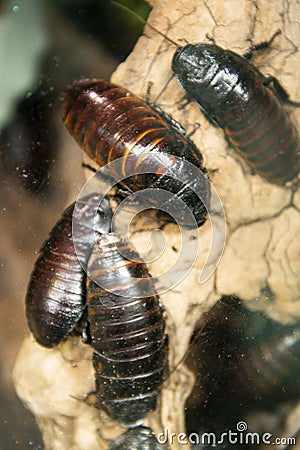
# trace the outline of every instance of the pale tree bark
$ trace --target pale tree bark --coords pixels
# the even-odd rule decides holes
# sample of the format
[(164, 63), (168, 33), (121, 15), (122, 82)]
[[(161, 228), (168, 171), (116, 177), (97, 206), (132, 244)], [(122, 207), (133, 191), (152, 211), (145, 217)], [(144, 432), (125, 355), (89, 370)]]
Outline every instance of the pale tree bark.
[[(227, 237), (224, 254), (214, 274), (204, 284), (199, 284), (199, 275), (210, 246), (210, 229), (209, 220), (200, 230), (200, 250), (190, 272), (178, 286), (161, 296), (166, 312), (168, 332), (170, 336), (170, 359), (171, 375), (165, 383), (158, 409), (143, 422), (158, 433), (165, 429), (177, 434), (184, 432), (184, 404), (193, 384), (193, 377), (180, 362), (187, 350), (195, 324), (222, 295), (237, 295), (252, 309), (265, 311), (272, 318), (281, 322), (292, 322), (299, 319), (300, 313), (299, 291), (300, 253), (300, 190), (293, 195), (290, 189), (269, 184), (260, 177), (252, 174), (246, 165), (226, 142), (222, 130), (210, 125), (195, 103), (191, 103), (183, 110), (178, 109), (183, 93), (171, 71), (171, 61), (176, 47), (146, 25), (144, 33), (127, 59), (114, 73), (112, 81), (122, 85), (145, 99), (148, 83), (152, 81), (151, 100), (156, 102), (191, 132), (196, 122), (200, 124), (192, 138), (202, 153), (209, 176), (223, 203), (227, 224)], [(294, 100), (299, 100), (300, 78), (298, 67), (300, 36), (300, 3), (284, 0), (152, 0), (153, 9), (148, 20), (153, 26), (181, 45), (186, 43), (207, 42), (207, 34), (213, 37), (218, 45), (241, 54), (253, 43), (265, 42), (279, 27), (283, 33), (275, 39), (270, 50), (255, 55), (253, 63), (264, 73), (275, 74)], [(90, 348), (75, 339), (70, 339), (53, 350), (46, 350), (38, 346), (30, 336), (24, 343), (15, 367), (14, 378), (19, 395), (34, 413), (43, 432), (46, 449), (106, 449), (110, 440), (123, 431), (101, 412), (83, 400), (85, 395), (92, 391), (94, 386)], [(150, 273), (165, 269), (177, 257), (180, 237), (175, 226), (169, 224), (164, 230), (168, 244), (161, 258), (150, 266)], [(137, 248), (145, 242), (147, 232), (140, 230), (144, 227), (137, 223), (134, 242)], [(300, 110), (289, 106), (288, 110), (292, 120), (299, 129)], [(172, 449), (189, 448), (174, 441)]]

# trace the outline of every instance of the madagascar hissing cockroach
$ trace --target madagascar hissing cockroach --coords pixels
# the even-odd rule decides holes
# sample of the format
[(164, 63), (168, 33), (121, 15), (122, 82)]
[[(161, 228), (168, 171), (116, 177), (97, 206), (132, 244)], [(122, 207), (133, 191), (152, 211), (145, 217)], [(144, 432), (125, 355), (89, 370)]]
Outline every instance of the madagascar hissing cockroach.
[(140, 259), (139, 255), (114, 233), (110, 233), (101, 237), (99, 241), (95, 246), (88, 263), (87, 294), (87, 313), (91, 343), (94, 350), (93, 359), (96, 381), (96, 394), (100, 409), (104, 409), (111, 418), (126, 426), (133, 426), (142, 420), (145, 415), (156, 408), (156, 402), (168, 370), (167, 350), (168, 340), (165, 330), (165, 321), (162, 306), (158, 296), (154, 294), (153, 281), (144, 262)]
[[(165, 322), (162, 305), (155, 291), (154, 284), (145, 264), (131, 248), (114, 233), (109, 233), (111, 222), (111, 210), (107, 199), (102, 199), (100, 203), (98, 194), (92, 194), (81, 199), (67, 208), (60, 219), (53, 228), (48, 239), (42, 247), (31, 277), (26, 298), (26, 314), (30, 330), (38, 343), (48, 348), (55, 347), (76, 329), (94, 349), (93, 362), (95, 370), (97, 402), (96, 406), (106, 411), (110, 417), (124, 425), (133, 425), (142, 420), (148, 412), (155, 409), (157, 397), (168, 370), (167, 336), (165, 332)], [(75, 207), (77, 225), (74, 237), (74, 213)], [(80, 320), (84, 314), (84, 320)]]
[[(52, 229), (48, 238), (40, 249), (40, 253), (31, 276), (26, 297), (26, 314), (29, 327), (37, 342), (46, 347), (51, 348), (56, 346), (70, 334), (81, 317), (86, 304), (86, 274), (84, 269), (95, 242), (99, 236), (110, 231), (112, 213), (107, 199), (103, 199), (100, 204), (100, 196), (96, 194), (91, 194), (72, 204), (65, 210), (62, 216)], [(72, 231), (72, 221), (74, 208), (76, 208), (77, 226), (76, 233), (77, 245), (75, 250)]]
[(188, 367), (194, 371), (196, 381), (192, 392), (186, 403), (186, 421), (188, 433), (195, 431), (202, 433), (207, 430), (217, 432), (228, 429), (232, 424), (254, 415), (256, 411), (272, 412), (280, 417), (283, 410), (286, 417), (286, 409), (282, 410), (282, 404), (292, 406), (295, 402), (299, 402), (300, 392), (300, 362), (299, 358), (300, 344), (300, 331), (299, 324), (291, 325), (283, 325), (272, 320), (263, 313), (249, 310), (239, 298), (231, 296), (223, 296), (206, 315), (204, 333), (197, 339), (193, 341), (193, 349), (187, 363)]
[[(283, 185), (297, 176), (300, 168), (300, 147), (297, 132), (280, 100), (297, 104), (288, 100), (288, 96), (277, 80), (269, 76), (265, 76), (254, 66), (249, 61), (253, 51), (269, 46), (277, 33), (276, 32), (270, 40), (252, 47), (242, 56), (213, 44), (200, 43), (187, 45), (176, 50), (172, 62), (172, 69), (175, 76), (188, 95), (196, 101), (209, 120), (214, 124), (223, 128), (226, 138), (254, 171), (271, 183), (278, 185)], [(274, 90), (268, 86), (273, 82)]]
[[(300, 164), (300, 147), (298, 134), (295, 128), (282, 105), (284, 101), (300, 107), (300, 103), (291, 101), (288, 95), (277, 79), (269, 75), (265, 76), (255, 67), (249, 61), (254, 51), (269, 47), (281, 30), (276, 31), (269, 41), (254, 45), (241, 56), (234, 52), (222, 48), (214, 44), (198, 43), (181, 46), (125, 6), (112, 0), (113, 4), (127, 11), (166, 39), (177, 48), (172, 60), (172, 72), (189, 97), (195, 100), (211, 123), (222, 128), (228, 141), (255, 172), (273, 184), (282, 185), (294, 179), (299, 174)], [(268, 87), (273, 82), (274, 90)]]
[[(118, 180), (124, 180), (120, 183), (124, 191), (135, 192), (148, 188), (163, 189), (173, 194), (173, 199), (177, 197), (184, 201), (191, 211), (195, 219), (191, 225), (185, 213), (182, 220), (186, 227), (194, 227), (196, 222), (198, 226), (204, 223), (207, 215), (206, 208), (209, 204), (210, 194), (209, 180), (203, 175), (199, 177), (188, 176), (188, 170), (184, 162), (188, 161), (198, 168), (202, 174), (204, 170), (200, 151), (186, 135), (182, 127), (169, 116), (153, 105), (147, 103), (124, 88), (105, 80), (97, 79), (87, 79), (74, 82), (65, 92), (63, 103), (63, 120), (70, 133), (89, 156), (101, 167), (124, 156), (125, 161), (122, 165), (120, 172), (111, 174)], [(152, 201), (154, 208), (161, 206), (154, 195)], [(185, 184), (180, 180), (180, 176), (187, 180)], [(170, 207), (167, 202), (165, 209), (166, 213)], [(131, 177), (133, 169), (138, 172)], [(200, 198), (194, 191), (200, 192)]]
[(148, 427), (142, 426), (137, 427), (129, 429), (114, 441), (113, 441), (108, 450), (163, 450), (163, 447), (159, 443), (156, 438), (152, 430)]
[(251, 346), (245, 354), (239, 359), (234, 376), (239, 387), (238, 392), (239, 396), (243, 398), (258, 398), (275, 397), (277, 401), (284, 400), (291, 398), (296, 398), (300, 396), (300, 362), (299, 358), (300, 350), (300, 330), (296, 327), (287, 331), (278, 331), (271, 334), (264, 340), (255, 345)]

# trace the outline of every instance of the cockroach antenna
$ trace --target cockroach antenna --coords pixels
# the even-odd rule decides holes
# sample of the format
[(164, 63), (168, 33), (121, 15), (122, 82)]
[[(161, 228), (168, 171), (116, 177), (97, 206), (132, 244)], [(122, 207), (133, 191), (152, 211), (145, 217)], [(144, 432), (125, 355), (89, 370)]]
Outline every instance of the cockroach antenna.
[(175, 41), (168, 37), (168, 36), (157, 29), (152, 25), (150, 24), (144, 19), (139, 15), (126, 6), (113, 0), (111, 0), (111, 4), (122, 9), (133, 16), (134, 17), (141, 22), (149, 27), (168, 41), (173, 45), (177, 47), (177, 48), (181, 48)]

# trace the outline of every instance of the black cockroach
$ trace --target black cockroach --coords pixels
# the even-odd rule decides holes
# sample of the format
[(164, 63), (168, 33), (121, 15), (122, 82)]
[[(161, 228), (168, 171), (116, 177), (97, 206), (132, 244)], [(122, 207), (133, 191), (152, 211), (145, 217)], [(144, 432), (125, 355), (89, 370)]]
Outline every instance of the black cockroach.
[[(110, 230), (112, 213), (107, 199), (103, 199), (99, 208), (99, 194), (91, 194), (74, 203), (67, 208), (50, 233), (49, 237), (40, 249), (40, 253), (31, 276), (26, 297), (26, 314), (29, 327), (38, 343), (48, 348), (55, 347), (70, 334), (81, 317), (85, 308), (86, 288), (86, 275), (84, 270), (89, 256), (92, 251), (96, 238)], [(77, 238), (78, 244), (75, 251), (72, 232), (72, 220), (74, 208), (76, 208), (79, 227), (77, 231)]]
[(101, 237), (93, 251), (88, 264), (87, 295), (87, 311), (91, 344), (94, 349), (93, 362), (96, 374), (96, 394), (100, 407), (106, 411), (111, 418), (126, 426), (133, 426), (142, 419), (150, 411), (156, 409), (156, 402), (163, 382), (168, 371), (167, 350), (168, 341), (165, 332), (165, 321), (161, 304), (158, 295), (153, 295), (154, 289), (153, 282), (145, 264), (134, 250), (114, 233), (110, 233)]
[(140, 426), (128, 430), (120, 436), (110, 445), (109, 450), (163, 450), (163, 447), (159, 443), (156, 438), (153, 432), (149, 427)]
[[(63, 104), (63, 120), (70, 133), (89, 156), (101, 167), (115, 160), (123, 157), (127, 160), (122, 166), (121, 172), (111, 174), (118, 179), (127, 178), (122, 183), (124, 190), (135, 192), (149, 188), (163, 189), (182, 199), (192, 212), (199, 227), (204, 222), (207, 214), (205, 206), (209, 204), (210, 193), (209, 182), (205, 176), (198, 178), (188, 177), (187, 170), (183, 163), (185, 159), (204, 172), (201, 153), (187, 136), (180, 125), (164, 113), (136, 96), (126, 89), (108, 81), (97, 79), (88, 79), (74, 82), (65, 92)], [(152, 172), (128, 176), (133, 167), (144, 172)], [(187, 179), (186, 184), (176, 178), (177, 173)], [(191, 225), (185, 215), (182, 216), (187, 227)], [(201, 198), (194, 192), (193, 187), (201, 194)], [(153, 207), (162, 206), (155, 204), (155, 196), (153, 202)], [(168, 204), (164, 208), (168, 213)]]
[[(298, 176), (300, 167), (300, 147), (297, 132), (280, 101), (280, 96), (275, 93), (281, 94), (282, 100), (289, 101), (287, 95), (277, 80), (269, 76), (265, 76), (249, 62), (253, 51), (270, 45), (278, 31), (270, 40), (252, 47), (242, 56), (213, 44), (191, 44), (177, 48), (172, 61), (172, 69), (175, 76), (187, 94), (197, 102), (205, 114), (214, 124), (223, 128), (226, 138), (254, 171), (273, 184), (282, 185)], [(272, 90), (268, 87), (271, 81), (276, 89)]]
[(187, 411), (186, 420), (188, 432), (196, 431), (200, 433), (208, 430), (219, 432), (228, 429), (234, 424), (257, 411), (271, 411), (281, 416), (281, 407), (283, 403), (287, 405), (299, 401), (300, 391), (300, 362), (299, 358), (300, 344), (300, 333), (299, 324), (293, 325), (282, 325), (273, 321), (264, 314), (260, 312), (248, 310), (238, 298), (230, 296), (226, 296), (221, 298), (206, 316), (205, 332), (193, 345), (194, 351), (188, 362), (188, 366), (194, 370), (196, 382), (192, 392), (186, 404)]
[[(300, 106), (298, 102), (290, 101), (288, 95), (277, 79), (268, 75), (264, 76), (260, 71), (249, 62), (253, 51), (269, 47), (274, 39), (281, 31), (276, 31), (270, 40), (253, 46), (241, 56), (234, 52), (222, 48), (214, 44), (199, 43), (180, 46), (174, 41), (151, 25), (147, 23), (149, 27), (166, 39), (177, 48), (172, 60), (172, 72), (189, 97), (196, 101), (209, 120), (216, 126), (222, 127), (229, 142), (254, 171), (273, 184), (282, 185), (292, 180), (299, 174), (300, 164), (300, 151), (299, 138), (296, 130), (282, 105), (281, 101)], [(145, 24), (146, 21), (128, 8), (112, 0), (113, 4), (127, 11)], [(273, 82), (274, 91), (268, 86)]]
[[(137, 253), (113, 233), (108, 233), (111, 223), (111, 211), (107, 199), (102, 200), (99, 208), (99, 194), (93, 194), (82, 199), (65, 210), (61, 218), (53, 228), (48, 239), (42, 247), (30, 280), (26, 300), (26, 315), (30, 329), (38, 343), (49, 348), (55, 347), (69, 335), (77, 324), (77, 328), (94, 349), (93, 362), (95, 370), (97, 406), (106, 411), (110, 417), (124, 425), (134, 425), (150, 411), (155, 409), (158, 395), (168, 370), (168, 346), (163, 309), (146, 266)], [(76, 231), (76, 251), (73, 243), (72, 222), (74, 208), (77, 208), (76, 217), (78, 224)], [(87, 278), (85, 268), (92, 278)], [(85, 310), (84, 320), (80, 320)]]

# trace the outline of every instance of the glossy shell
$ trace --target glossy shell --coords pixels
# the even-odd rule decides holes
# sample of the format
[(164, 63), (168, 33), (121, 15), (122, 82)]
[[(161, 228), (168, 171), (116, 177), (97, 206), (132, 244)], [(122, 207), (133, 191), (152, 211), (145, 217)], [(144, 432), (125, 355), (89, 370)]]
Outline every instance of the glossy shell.
[(55, 347), (70, 334), (81, 317), (86, 303), (86, 274), (83, 267), (86, 266), (87, 260), (93, 248), (95, 241), (100, 235), (109, 231), (111, 223), (111, 210), (107, 199), (103, 200), (99, 208), (99, 194), (93, 194), (85, 197), (76, 203), (77, 213), (79, 220), (79, 226), (77, 230), (77, 254), (74, 247), (72, 229), (72, 221), (75, 204), (70, 205), (64, 212), (62, 216), (54, 226), (50, 233), (49, 237), (40, 249), (40, 253), (32, 273), (28, 288), (26, 299), (26, 316), (30, 330), (38, 343), (48, 348)]
[[(149, 295), (153, 290), (152, 278), (149, 274), (146, 266), (140, 259), (137, 253), (116, 235), (112, 233), (102, 237), (94, 249), (88, 264), (88, 275), (96, 278), (100, 286), (88, 277), (87, 284), (87, 295), (88, 317), (90, 326), (91, 344), (95, 351), (93, 358), (94, 367), (96, 372), (96, 393), (100, 407), (104, 409), (110, 417), (124, 425), (132, 425), (137, 423), (150, 411), (156, 409), (156, 401), (168, 370), (167, 336), (165, 332), (165, 321), (163, 313), (163, 309), (158, 296)], [(137, 282), (132, 278), (138, 278)]]
[[(176, 178), (176, 174), (187, 177), (186, 168), (182, 167), (182, 162), (173, 157), (182, 158), (193, 164), (203, 172), (202, 155), (191, 140), (186, 137), (181, 126), (168, 116), (154, 108), (124, 88), (104, 80), (92, 79), (76, 81), (66, 90), (63, 103), (63, 120), (70, 133), (89, 156), (101, 167), (112, 161), (130, 155), (132, 159), (127, 158), (119, 171), (112, 174), (118, 181), (127, 176), (134, 167), (138, 170), (152, 172), (131, 176), (122, 182), (124, 187), (131, 192), (149, 188), (157, 188), (164, 189), (176, 195), (185, 202), (194, 215), (198, 226), (206, 220), (206, 210), (203, 204), (209, 205), (210, 192), (208, 178), (187, 180), (186, 184)], [(202, 202), (190, 187), (197, 187), (201, 193)], [(155, 195), (152, 200), (154, 208), (162, 205), (157, 204)]]
[(208, 118), (217, 125), (223, 128), (227, 139), (253, 170), (271, 183), (282, 185), (298, 176), (300, 167), (300, 149), (299, 140), (296, 130), (279, 100), (272, 89), (264, 85), (265, 77), (245, 58), (235, 53), (212, 44), (190, 44), (177, 50), (172, 60), (172, 69), (175, 76), (183, 88), (198, 104)]

